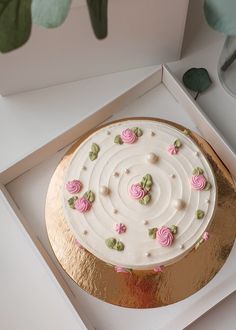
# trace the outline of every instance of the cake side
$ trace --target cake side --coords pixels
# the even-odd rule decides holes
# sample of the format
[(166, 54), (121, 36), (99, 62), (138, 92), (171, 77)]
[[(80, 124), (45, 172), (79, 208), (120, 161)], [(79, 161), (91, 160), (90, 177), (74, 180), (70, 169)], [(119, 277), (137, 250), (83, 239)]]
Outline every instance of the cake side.
[(84, 140), (74, 153), (65, 177), (65, 188), (62, 193), (65, 217), (79, 242), (89, 251), (97, 257), (108, 263), (134, 269), (151, 269), (157, 266), (164, 265), (175, 262), (186, 254), (201, 238), (212, 220), (215, 208), (217, 196), (217, 189), (213, 172), (205, 156), (194, 142), (179, 130), (169, 125), (151, 120), (138, 120), (134, 119), (111, 124), (97, 131)]

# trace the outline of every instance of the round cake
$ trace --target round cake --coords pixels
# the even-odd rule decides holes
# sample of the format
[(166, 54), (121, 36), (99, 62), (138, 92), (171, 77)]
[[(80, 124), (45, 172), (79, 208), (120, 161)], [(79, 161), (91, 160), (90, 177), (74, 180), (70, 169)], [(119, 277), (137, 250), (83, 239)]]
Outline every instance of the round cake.
[(217, 200), (217, 188), (213, 171), (205, 156), (188, 134), (187, 130), (181, 131), (170, 125), (150, 119), (132, 119), (109, 124), (99, 129), (83, 140), (74, 153), (65, 176), (62, 196), (65, 218), (79, 243), (96, 257), (116, 267), (118, 271), (130, 269), (144, 270), (151, 269), (161, 271), (162, 267), (177, 261), (193, 248), (207, 240), (209, 236), (207, 230), (213, 218)]

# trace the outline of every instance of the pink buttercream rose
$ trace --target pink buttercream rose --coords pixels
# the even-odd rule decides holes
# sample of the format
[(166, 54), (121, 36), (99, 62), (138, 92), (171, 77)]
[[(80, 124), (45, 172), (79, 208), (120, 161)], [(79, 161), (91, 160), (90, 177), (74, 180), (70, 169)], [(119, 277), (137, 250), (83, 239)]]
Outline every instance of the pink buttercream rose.
[(167, 150), (168, 150), (168, 152), (172, 155), (173, 155), (177, 154), (178, 150), (179, 149), (174, 146), (174, 145), (170, 145)]
[(118, 273), (129, 273), (131, 272), (127, 269), (123, 267), (119, 266), (115, 266), (115, 271)]
[(156, 233), (156, 237), (157, 241), (162, 245), (160, 246), (166, 247), (171, 245), (173, 241), (173, 235), (171, 231), (168, 227), (164, 226), (161, 226)]
[(202, 237), (206, 242), (209, 238), (209, 233), (208, 232), (204, 232), (203, 236)]
[(81, 190), (82, 186), (82, 184), (80, 180), (71, 180), (73, 181), (68, 181), (66, 184), (66, 188), (69, 193), (73, 194), (77, 193)]
[(203, 190), (206, 185), (207, 181), (204, 175), (192, 175), (191, 180), (191, 185), (193, 189), (198, 190)]
[(74, 206), (76, 210), (82, 213), (86, 212), (86, 211), (90, 210), (91, 206), (92, 206), (90, 202), (86, 199), (86, 198), (83, 197), (79, 198), (75, 201)]
[(142, 199), (145, 195), (145, 191), (141, 186), (140, 184), (132, 184), (129, 189), (129, 193), (132, 198), (135, 199)]
[(156, 266), (153, 270), (153, 271), (158, 273), (159, 272), (163, 272), (164, 268), (164, 266)]
[(127, 128), (128, 129), (123, 130), (120, 136), (123, 142), (126, 143), (130, 144), (134, 143), (137, 139), (137, 137), (133, 131), (131, 129)]
[(116, 224), (115, 225), (115, 230), (118, 234), (122, 234), (122, 233), (126, 232), (126, 225), (122, 223), (118, 223)]

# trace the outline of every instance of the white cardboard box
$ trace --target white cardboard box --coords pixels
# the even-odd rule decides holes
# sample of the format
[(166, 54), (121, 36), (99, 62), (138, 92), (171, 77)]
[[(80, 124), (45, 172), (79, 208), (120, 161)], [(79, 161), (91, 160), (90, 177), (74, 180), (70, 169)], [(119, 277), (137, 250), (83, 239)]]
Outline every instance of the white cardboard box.
[[(160, 308), (142, 310), (126, 309), (110, 305), (96, 299), (82, 291), (64, 272), (55, 258), (48, 241), (44, 219), (44, 206), (47, 189), (50, 178), (60, 159), (66, 151), (65, 146), (73, 141), (86, 130), (108, 120), (132, 116), (153, 116), (160, 117), (175, 121), (193, 130), (202, 132), (209, 142), (217, 146), (219, 155), (228, 161), (228, 166), (234, 167), (235, 155), (205, 116), (194, 101), (173, 77), (167, 67), (159, 69), (109, 103), (85, 117), (60, 135), (56, 137), (15, 164), (4, 170), (0, 175), (0, 180), (6, 187), (2, 185), (2, 189), (13, 211), (23, 224), (48, 264), (52, 271), (79, 313), (83, 319), (85, 310), (93, 326), (103, 330), (130, 329), (134, 327), (138, 330), (148, 329), (155, 330), (157, 322), (159, 329), (182, 329), (236, 289), (236, 269), (232, 266), (236, 251), (235, 245), (224, 266), (209, 284), (192, 296), (176, 304)], [(105, 316), (109, 313), (109, 319)]]
[(23, 91), (41, 88), (102, 74), (130, 69), (149, 65), (160, 64), (179, 59), (181, 50), (188, 5), (188, 0), (178, 0), (178, 5), (173, 6), (173, 0), (108, 0), (108, 22), (109, 36), (103, 40), (98, 40), (94, 37), (90, 23), (85, 0), (76, 0), (73, 5), (65, 22), (58, 28), (50, 29), (34, 26), (30, 40), (21, 48), (7, 54), (0, 54), (0, 70), (1, 74), (0, 87), (0, 94), (4, 95), (17, 93)]

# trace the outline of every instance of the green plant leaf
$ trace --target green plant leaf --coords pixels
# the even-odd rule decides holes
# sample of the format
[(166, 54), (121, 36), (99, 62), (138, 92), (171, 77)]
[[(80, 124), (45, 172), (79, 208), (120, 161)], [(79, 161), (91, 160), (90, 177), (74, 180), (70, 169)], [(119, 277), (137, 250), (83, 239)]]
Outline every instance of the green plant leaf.
[(236, 18), (235, 20), (236, 12), (236, 1), (234, 0), (205, 0), (204, 5), (204, 14), (207, 22), (213, 29), (228, 35), (235, 35), (236, 33)]
[(91, 22), (95, 36), (99, 39), (104, 39), (107, 35), (107, 23), (108, 19), (107, 16), (108, 4), (108, 0), (87, 0), (87, 4), (89, 12)]
[(175, 225), (171, 225), (169, 228), (173, 234), (176, 234), (177, 232), (177, 226)]
[(146, 195), (141, 199), (139, 199), (140, 204), (145, 205), (147, 205), (151, 200), (151, 195), (148, 194)]
[(18, 48), (28, 41), (31, 33), (31, 0), (0, 0), (0, 50), (3, 54)]
[(46, 28), (54, 28), (60, 26), (65, 20), (68, 14), (70, 8), (71, 2), (71, 0), (32, 0), (32, 20), (34, 24), (45, 27)]
[[(208, 89), (212, 83), (212, 82), (207, 70), (204, 68), (191, 68), (184, 73), (183, 78), (183, 82), (186, 87), (191, 90), (197, 92), (197, 95), (200, 93), (201, 93)], [(197, 96), (194, 98), (196, 99)]]

